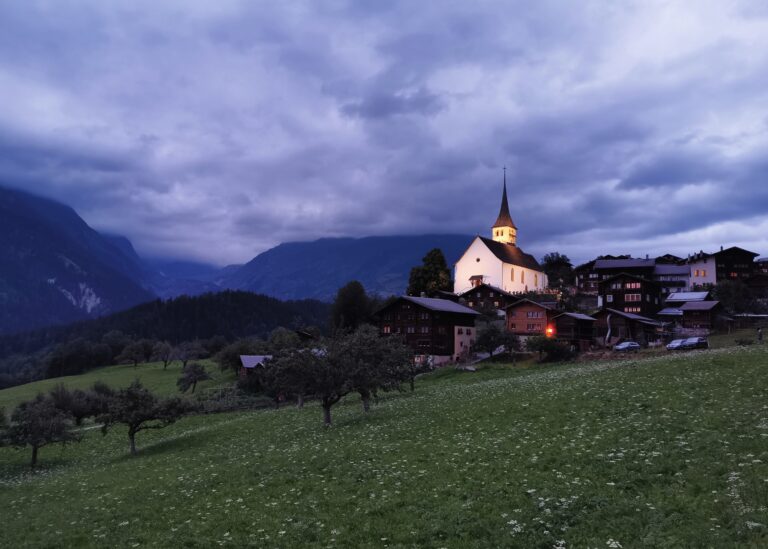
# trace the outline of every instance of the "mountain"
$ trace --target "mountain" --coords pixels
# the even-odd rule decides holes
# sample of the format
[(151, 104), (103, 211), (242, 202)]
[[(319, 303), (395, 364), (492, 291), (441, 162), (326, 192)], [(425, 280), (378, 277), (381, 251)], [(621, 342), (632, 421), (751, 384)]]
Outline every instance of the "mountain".
[(338, 289), (351, 280), (359, 280), (368, 292), (383, 295), (401, 294), (407, 289), (410, 268), (420, 264), (425, 254), (433, 248), (441, 248), (451, 269), (474, 237), (467, 235), (417, 235), (355, 238), (326, 238), (310, 242), (300, 242), (281, 244), (259, 255), (241, 268), (222, 276), (217, 282), (224, 287), (269, 295), (282, 299), (296, 299), (309, 298), (329, 301), (333, 299)]
[(90, 227), (68, 206), (18, 190), (0, 187), (0, 333), (12, 333), (100, 316), (128, 308), (155, 297), (145, 281), (146, 272), (141, 263), (125, 253), (125, 242), (120, 242), (114, 237), (105, 237)]

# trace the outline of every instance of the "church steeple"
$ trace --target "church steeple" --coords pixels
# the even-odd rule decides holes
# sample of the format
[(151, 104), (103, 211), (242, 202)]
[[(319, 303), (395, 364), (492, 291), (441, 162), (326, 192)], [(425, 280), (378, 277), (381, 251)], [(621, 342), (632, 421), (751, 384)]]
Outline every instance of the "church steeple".
[(492, 228), (492, 236), (494, 241), (500, 242), (508, 244), (516, 245), (516, 233), (517, 229), (510, 215), (507, 196), (506, 179), (506, 167), (504, 168), (503, 191), (501, 205), (498, 217)]

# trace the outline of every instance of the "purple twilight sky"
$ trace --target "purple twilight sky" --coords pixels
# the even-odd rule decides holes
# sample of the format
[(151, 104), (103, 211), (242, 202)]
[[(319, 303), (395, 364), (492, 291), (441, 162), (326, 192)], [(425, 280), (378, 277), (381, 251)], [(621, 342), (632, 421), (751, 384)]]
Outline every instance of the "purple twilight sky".
[(696, 1), (522, 2), (168, 1), (50, 1), (0, 2), (0, 183), (58, 199), (72, 206), (96, 229), (127, 235), (143, 255), (197, 259), (221, 264), (244, 261), (279, 242), (323, 237), (429, 233), (487, 233), (498, 211), (503, 165), (507, 165), (511, 212), (520, 230), (520, 245), (537, 256), (557, 250), (580, 262), (600, 253), (684, 253), (735, 244), (768, 256), (768, 10), (755, 2)]

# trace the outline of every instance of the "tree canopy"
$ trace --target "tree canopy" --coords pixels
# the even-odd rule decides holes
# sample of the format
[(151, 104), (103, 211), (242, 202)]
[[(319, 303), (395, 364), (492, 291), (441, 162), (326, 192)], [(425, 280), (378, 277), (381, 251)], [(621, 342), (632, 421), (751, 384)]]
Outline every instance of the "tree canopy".
[(422, 260), (422, 265), (413, 267), (410, 272), (407, 294), (413, 296), (418, 296), (423, 293), (430, 295), (438, 291), (452, 291), (452, 287), (451, 272), (447, 265), (443, 252), (438, 248), (434, 248), (425, 255)]
[(547, 254), (543, 257), (541, 262), (542, 268), (548, 278), (548, 284), (550, 288), (562, 289), (573, 284), (573, 266), (569, 258), (565, 255), (558, 252), (552, 252)]

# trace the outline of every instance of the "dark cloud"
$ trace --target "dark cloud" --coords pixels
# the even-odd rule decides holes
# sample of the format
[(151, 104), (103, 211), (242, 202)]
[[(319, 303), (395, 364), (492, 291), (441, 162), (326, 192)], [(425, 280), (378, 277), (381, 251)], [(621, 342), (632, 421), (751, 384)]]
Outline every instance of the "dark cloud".
[(556, 249), (582, 260), (598, 253), (677, 253), (735, 243), (768, 254), (768, 134), (768, 21), (753, 3), (618, 2), (613, 4), (505, 3), (326, 2), (254, 3), (229, 0), (214, 3), (85, 1), (75, 3), (0, 3), (0, 181), (68, 202), (96, 228), (129, 236), (140, 252), (228, 263), (244, 260), (281, 241), (376, 234), (486, 232), (498, 208), (502, 168), (506, 164), (513, 213), (523, 246), (538, 255)]

